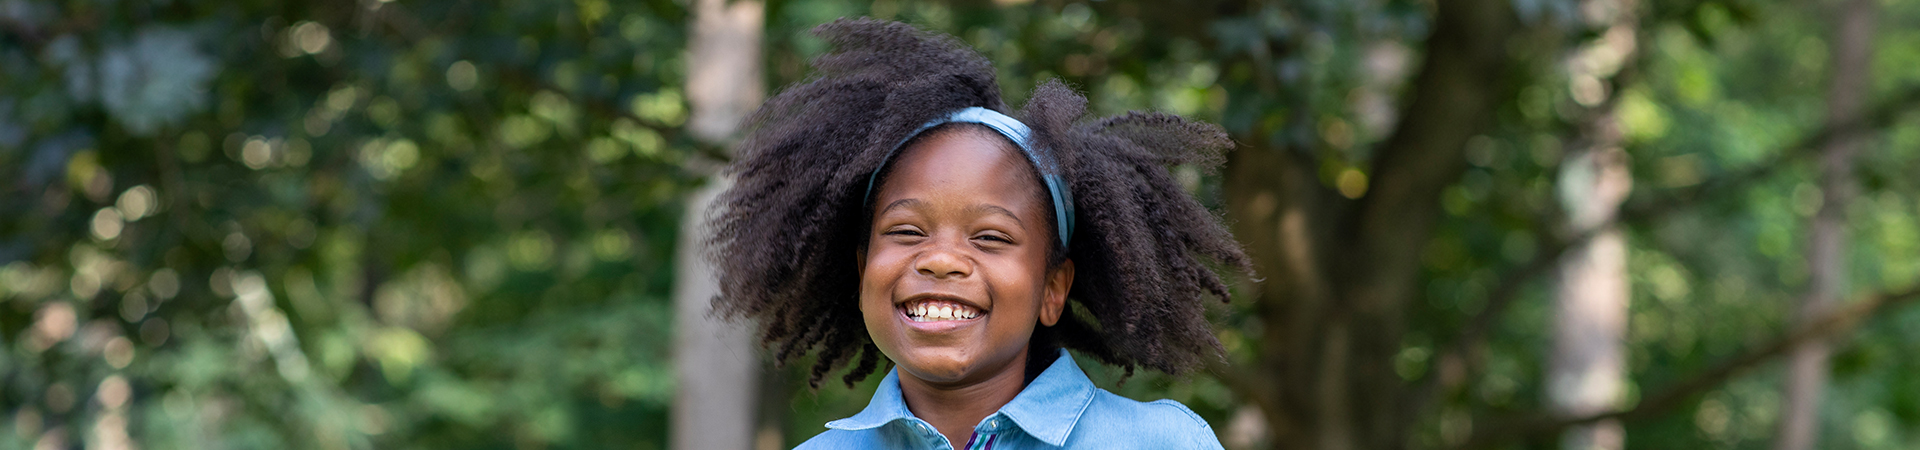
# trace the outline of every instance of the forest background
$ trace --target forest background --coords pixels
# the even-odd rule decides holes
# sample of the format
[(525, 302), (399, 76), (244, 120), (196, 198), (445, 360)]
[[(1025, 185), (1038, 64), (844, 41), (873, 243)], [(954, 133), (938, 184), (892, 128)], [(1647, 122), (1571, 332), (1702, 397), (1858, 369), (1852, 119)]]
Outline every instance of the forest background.
[(1135, 399), (1175, 398), (1207, 418), (1229, 448), (1520, 448), (1907, 449), (1920, 447), (1920, 277), (1920, 106), (1920, 2), (1908, 0), (1367, 0), (1134, 2), (1039, 0), (921, 2), (817, 0), (332, 1), (0, 0), (0, 425), (0, 448), (787, 448), (864, 406), (874, 383), (807, 390), (797, 369), (677, 358), (676, 347), (735, 349), (678, 354), (750, 355), (750, 340), (701, 318), (696, 220), (742, 114), (767, 93), (810, 76), (807, 61), (827, 49), (808, 29), (848, 15), (895, 19), (956, 36), (991, 59), (1014, 106), (1041, 80), (1059, 77), (1087, 93), (1097, 114), (1150, 108), (1224, 124), (1239, 144), (1221, 173), (1172, 168), (1244, 241), (1259, 271), (1212, 311), (1228, 358), (1188, 378), (1092, 370), (1101, 385)]

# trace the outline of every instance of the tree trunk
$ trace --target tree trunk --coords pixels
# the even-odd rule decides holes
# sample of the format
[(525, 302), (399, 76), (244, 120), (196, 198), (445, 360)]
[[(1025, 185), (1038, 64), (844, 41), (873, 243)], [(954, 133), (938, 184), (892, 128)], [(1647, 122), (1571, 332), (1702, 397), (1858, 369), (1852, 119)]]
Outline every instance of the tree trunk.
[[(1636, 3), (1630, 0), (1588, 0), (1581, 5), (1586, 24), (1602, 30), (1601, 37), (1577, 48), (1566, 66), (1576, 102), (1594, 106), (1573, 151), (1563, 161), (1557, 185), (1572, 236), (1594, 236), (1568, 249), (1560, 261), (1554, 300), (1554, 343), (1546, 374), (1548, 401), (1555, 414), (1572, 417), (1596, 414), (1617, 408), (1624, 391), (1626, 373), (1626, 335), (1631, 296), (1627, 270), (1628, 245), (1616, 221), (1620, 206), (1631, 191), (1632, 178), (1617, 115), (1617, 92), (1611, 92), (1604, 81), (1619, 77), (1619, 70), (1637, 54)], [(1608, 420), (1569, 429), (1562, 434), (1561, 447), (1566, 450), (1621, 450), (1624, 446), (1625, 434), (1618, 420)]]
[[(1618, 131), (1612, 131), (1593, 146), (1573, 153), (1563, 164), (1559, 187), (1576, 235), (1594, 234), (1592, 238), (1568, 250), (1561, 260), (1555, 295), (1554, 322), (1554, 344), (1546, 376), (1549, 400), (1555, 413), (1565, 416), (1582, 416), (1613, 410), (1622, 396), (1626, 372), (1625, 337), (1631, 292), (1627, 278), (1627, 245), (1621, 230), (1612, 221), (1632, 185), (1625, 152), (1619, 146)], [(1568, 450), (1620, 450), (1625, 440), (1618, 421), (1610, 420), (1565, 431), (1561, 448)], [(1615, 116), (1611, 110), (1601, 112), (1598, 127), (1614, 129)]]
[[(710, 203), (731, 181), (719, 175), (689, 196), (676, 253), (675, 307), (676, 313), (675, 371), (678, 382), (672, 421), (671, 448), (684, 450), (705, 449), (742, 450), (756, 447), (756, 427), (777, 425), (777, 420), (765, 420), (758, 404), (763, 363), (756, 357), (752, 331), (747, 324), (724, 322), (711, 314), (711, 300), (719, 292), (713, 268), (704, 257), (705, 220)], [(691, 108), (688, 129), (695, 138), (722, 145), (734, 135), (745, 116), (756, 107), (764, 95), (761, 47), (764, 17), (763, 3), (752, 0), (698, 0), (693, 9), (694, 21), (689, 42), (687, 94)], [(780, 447), (783, 443), (762, 438), (758, 446)]]
[(1402, 448), (1415, 417), (1407, 408), (1404, 382), (1393, 369), (1392, 359), (1401, 349), (1407, 305), (1419, 293), (1420, 257), (1439, 217), (1439, 193), (1464, 171), (1463, 144), (1490, 123), (1496, 107), (1507, 94), (1498, 89), (1509, 58), (1506, 43), (1520, 28), (1506, 0), (1450, 0), (1436, 3), (1435, 31), (1428, 37), (1422, 66), (1410, 86), (1411, 95), (1392, 134), (1378, 148), (1368, 175), (1374, 182), (1358, 200), (1349, 201), (1322, 185), (1316, 175), (1319, 165), (1298, 150), (1272, 147), (1260, 127), (1236, 140), (1249, 145), (1230, 154), (1224, 185), (1231, 226), (1246, 246), (1263, 281), (1249, 288), (1261, 334), (1257, 361), (1226, 376), (1261, 408), (1273, 447), (1336, 450)]
[[(1822, 204), (1812, 221), (1808, 252), (1810, 275), (1809, 290), (1798, 309), (1795, 320), (1797, 325), (1829, 314), (1845, 294), (1848, 269), (1845, 254), (1847, 244), (1846, 207), (1854, 192), (1853, 159), (1866, 137), (1858, 126), (1841, 128), (1835, 139), (1824, 149), (1819, 163)], [(1834, 11), (1831, 74), (1828, 96), (1828, 124), (1833, 125), (1855, 123), (1864, 113), (1864, 100), (1871, 86), (1869, 78), (1876, 9), (1874, 0), (1847, 0)], [(1774, 448), (1778, 450), (1805, 450), (1813, 448), (1818, 441), (1820, 403), (1827, 381), (1831, 343), (1823, 339), (1802, 344), (1790, 354), (1785, 384), (1783, 412)]]
[[(1626, 370), (1624, 340), (1629, 301), (1626, 267), (1627, 250), (1625, 240), (1617, 226), (1608, 225), (1589, 241), (1567, 252), (1560, 269), (1560, 282), (1556, 289), (1554, 353), (1547, 374), (1549, 399), (1555, 412), (1569, 417), (1601, 413), (1615, 408), (1622, 394)], [(1624, 444), (1624, 435), (1618, 420), (1606, 420), (1598, 423), (1569, 429), (1562, 435), (1562, 448), (1568, 450), (1620, 450)], [(1616, 148), (1583, 156), (1581, 161), (1568, 163), (1585, 166), (1582, 171), (1625, 173), (1623, 153)], [(1583, 210), (1604, 207), (1617, 207), (1617, 200), (1610, 202), (1601, 193), (1627, 181), (1625, 176), (1614, 176), (1618, 181), (1600, 181), (1581, 187), (1590, 198), (1582, 199), (1578, 208)]]
[(760, 362), (754, 353), (753, 334), (746, 324), (726, 322), (710, 314), (710, 301), (718, 292), (714, 271), (702, 255), (706, 229), (701, 220), (708, 205), (725, 187), (727, 179), (717, 177), (710, 184), (695, 191), (689, 200), (676, 255), (676, 283), (674, 297), (676, 312), (675, 370), (678, 383), (672, 422), (672, 448), (684, 450), (701, 449), (750, 449), (757, 415)]
[(1368, 176), (1373, 182), (1362, 197), (1336, 221), (1336, 239), (1348, 248), (1329, 257), (1334, 291), (1341, 299), (1330, 308), (1326, 321), (1348, 336), (1328, 340), (1328, 344), (1344, 344), (1352, 355), (1322, 360), (1347, 362), (1341, 395), (1348, 401), (1355, 449), (1405, 448), (1414, 416), (1405, 406), (1409, 393), (1392, 360), (1402, 349), (1409, 303), (1420, 296), (1421, 257), (1441, 216), (1440, 193), (1459, 178), (1467, 166), (1464, 156), (1465, 143), (1492, 123), (1495, 109), (1511, 94), (1503, 90), (1505, 74), (1513, 58), (1507, 43), (1520, 29), (1509, 2), (1500, 0), (1451, 0), (1436, 3), (1435, 31), (1428, 38), (1421, 70), (1413, 81), (1411, 100), (1403, 110), (1398, 127), (1379, 148)]

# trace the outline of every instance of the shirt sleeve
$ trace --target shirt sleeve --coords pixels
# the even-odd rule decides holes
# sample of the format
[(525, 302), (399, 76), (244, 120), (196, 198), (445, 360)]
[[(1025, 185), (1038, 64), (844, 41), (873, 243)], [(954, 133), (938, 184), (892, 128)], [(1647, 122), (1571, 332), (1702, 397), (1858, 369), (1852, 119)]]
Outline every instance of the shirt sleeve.
[(1169, 399), (1163, 399), (1149, 403), (1157, 405), (1169, 406), (1176, 409), (1196, 425), (1196, 429), (1187, 436), (1191, 439), (1191, 448), (1198, 449), (1224, 450), (1216, 434), (1211, 428), (1210, 424), (1183, 404)]

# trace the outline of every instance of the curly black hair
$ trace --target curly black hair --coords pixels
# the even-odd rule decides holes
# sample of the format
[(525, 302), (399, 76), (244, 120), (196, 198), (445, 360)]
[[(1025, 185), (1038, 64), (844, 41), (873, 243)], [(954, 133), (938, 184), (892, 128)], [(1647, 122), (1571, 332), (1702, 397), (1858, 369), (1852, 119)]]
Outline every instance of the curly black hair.
[[(858, 304), (857, 252), (865, 246), (872, 206), (864, 201), (869, 180), (893, 149), (922, 124), (967, 106), (1006, 111), (990, 62), (954, 38), (891, 22), (841, 19), (813, 30), (835, 49), (814, 61), (817, 75), (770, 98), (748, 121), (748, 133), (727, 170), (737, 183), (717, 199), (711, 218), (710, 256), (717, 266), (721, 292), (714, 300), (716, 314), (757, 322), (762, 343), (780, 365), (818, 351), (808, 384), (816, 389), (828, 373), (858, 360), (842, 380), (850, 386), (875, 371), (883, 357), (868, 335)], [(1167, 114), (1135, 112), (1082, 123), (1087, 100), (1057, 80), (1037, 87), (1024, 110), (1012, 115), (1033, 129), (1032, 144), (1053, 149), (1078, 211), (1073, 243), (1064, 253), (1077, 267), (1066, 310), (1056, 326), (1037, 328), (1028, 355), (1043, 363), (1055, 347), (1071, 349), (1131, 372), (1140, 366), (1178, 375), (1223, 352), (1205, 317), (1202, 296), (1209, 294), (1227, 302), (1228, 287), (1214, 268), (1250, 273), (1249, 261), (1215, 214), (1188, 195), (1167, 167), (1184, 163), (1208, 171), (1217, 170), (1232, 142), (1220, 127)]]

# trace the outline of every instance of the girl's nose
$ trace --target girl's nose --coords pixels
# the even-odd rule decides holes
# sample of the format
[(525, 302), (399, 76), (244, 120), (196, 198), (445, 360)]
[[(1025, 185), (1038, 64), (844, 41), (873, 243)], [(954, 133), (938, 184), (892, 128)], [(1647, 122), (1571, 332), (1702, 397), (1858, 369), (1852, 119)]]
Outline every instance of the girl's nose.
[(970, 260), (962, 255), (953, 245), (945, 243), (939, 243), (933, 245), (915, 261), (915, 270), (920, 274), (938, 279), (955, 278), (963, 278), (970, 275), (972, 268)]

